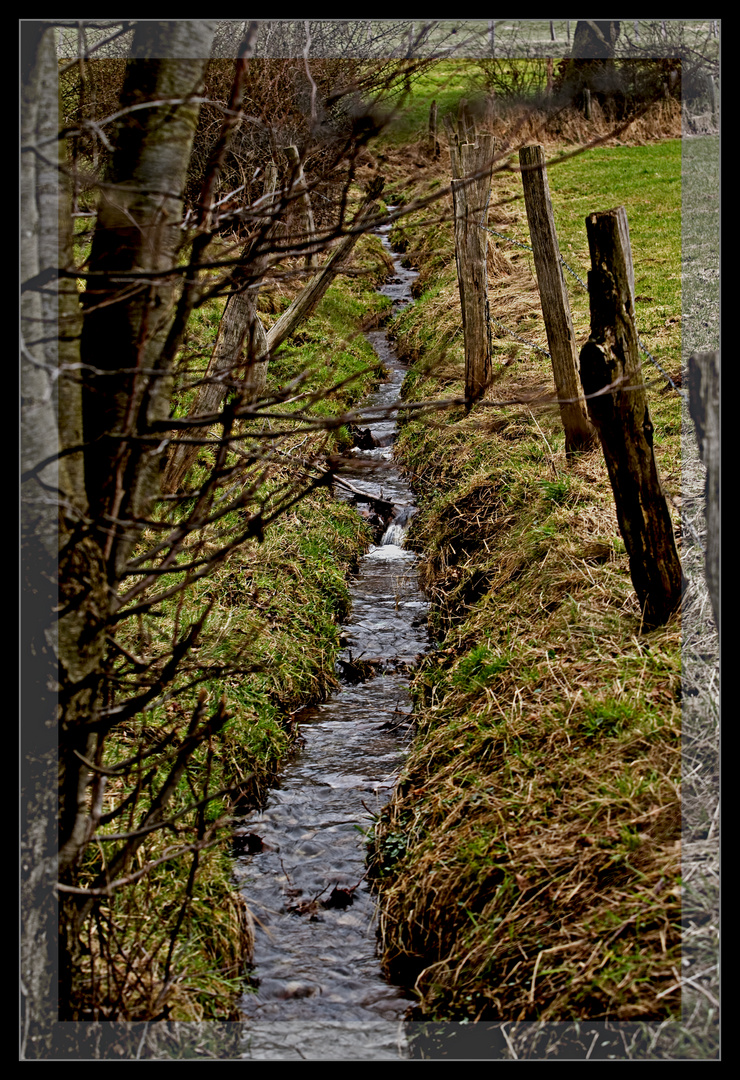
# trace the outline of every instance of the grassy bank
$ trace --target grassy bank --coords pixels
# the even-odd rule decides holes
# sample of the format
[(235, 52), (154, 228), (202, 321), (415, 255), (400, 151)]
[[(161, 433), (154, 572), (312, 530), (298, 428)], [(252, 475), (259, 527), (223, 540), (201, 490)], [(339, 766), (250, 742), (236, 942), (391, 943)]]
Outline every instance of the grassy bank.
[[(95, 905), (87, 918), (73, 979), (73, 996), (80, 1019), (145, 1020), (169, 1018), (179, 1020), (237, 1019), (245, 966), (251, 957), (251, 918), (232, 878), (232, 834), (240, 815), (260, 805), (294, 743), (292, 714), (304, 705), (323, 700), (336, 685), (334, 659), (339, 647), (339, 629), (350, 610), (347, 577), (368, 545), (371, 535), (355, 510), (315, 483), (322, 455), (340, 450), (348, 439), (345, 429), (330, 422), (358, 402), (383, 375), (376, 355), (360, 330), (366, 319), (380, 316), (386, 303), (373, 289), (388, 270), (379, 241), (371, 237), (360, 240), (348, 274), (337, 279), (310, 322), (295, 333), (271, 363), (268, 388), (282, 399), (286, 416), (279, 436), (271, 420), (244, 422), (240, 453), (252, 456), (258, 477), (253, 500), (267, 521), (278, 506), (286, 507), (260, 537), (237, 544), (211, 573), (128, 621), (110, 672), (119, 698), (138, 693), (143, 682), (157, 682), (185, 628), (203, 623), (182, 659), (175, 682), (111, 731), (103, 764), (108, 779), (100, 808), (100, 845), (89, 855), (82, 885), (93, 885), (120, 836), (140, 826), (169, 787), (168, 828), (149, 832), (137, 849), (128, 884)], [(213, 300), (193, 317), (183, 349), (184, 377), (178, 409), (185, 414), (192, 394), (189, 389), (213, 348), (223, 301)], [(235, 510), (195, 533), (181, 555), (182, 565), (206, 558), (243, 529), (244, 510)], [(261, 303), (265, 323), (286, 307), (298, 286), (280, 280), (267, 287)], [(204, 447), (188, 478), (193, 490), (212, 467), (214, 448)], [(208, 737), (181, 768), (182, 757), (197, 726), (209, 723)], [(165, 501), (157, 516), (175, 525), (193, 501), (181, 496), (177, 512)], [(328, 421), (328, 430), (302, 433), (306, 416)], [(283, 395), (281, 387), (302, 376), (296, 392)], [(303, 425), (290, 424), (291, 409), (303, 411)], [(124, 810), (109, 821), (106, 815), (116, 805)]]
[[(644, 633), (600, 449), (566, 463), (559, 414), (546, 402), (553, 380), (548, 358), (521, 342), (547, 347), (530, 254), (496, 237), (489, 247), (489, 299), (496, 326), (493, 384), (484, 403), (467, 415), (459, 407), (404, 424), (398, 450), (417, 483), (421, 503), (409, 541), (422, 550), (422, 577), (431, 599), (434, 647), (415, 679), (417, 732), (397, 793), (376, 829), (370, 864), (379, 895), (382, 945), (387, 969), (417, 992), (419, 1019), (666, 1019), (680, 1014), (680, 808), (681, 631), (678, 617), (656, 632)], [(625, 204), (633, 237), (640, 336), (665, 371), (680, 372), (680, 143), (593, 150), (549, 172), (562, 250), (584, 280), (585, 212)], [(413, 361), (405, 389), (410, 401), (462, 395), (462, 338), (449, 216), (427, 214), (423, 223), (405, 225), (396, 235), (421, 268), (419, 300), (396, 324), (399, 348)], [(656, 369), (647, 367), (658, 464), (668, 493), (680, 494), (680, 399)], [(517, 175), (503, 170), (494, 180), (490, 226), (514, 239), (529, 241)], [(573, 289), (574, 322), (579, 343), (588, 336), (588, 302)]]

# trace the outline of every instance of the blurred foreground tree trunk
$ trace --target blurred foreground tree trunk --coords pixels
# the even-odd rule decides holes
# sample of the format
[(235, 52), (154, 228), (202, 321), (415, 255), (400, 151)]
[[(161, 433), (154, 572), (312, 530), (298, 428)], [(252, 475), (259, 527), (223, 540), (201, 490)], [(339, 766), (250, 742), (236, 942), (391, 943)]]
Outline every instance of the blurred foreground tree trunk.
[[(64, 994), (73, 961), (68, 935), (75, 905), (68, 892), (57, 922), (56, 880), (69, 884), (95, 827), (95, 764), (103, 740), (113, 721), (101, 711), (105, 628), (115, 602), (115, 581), (158, 485), (158, 443), (147, 440), (151, 423), (168, 415), (169, 361), (174, 349), (170, 334), (177, 277), (172, 272), (181, 240), (182, 196), (199, 106), (198, 98), (216, 24), (208, 22), (138, 23), (128, 67), (111, 173), (104, 187), (90, 264), (82, 333), (79, 329), (79, 303), (71, 259), (71, 193), (63, 140), (59, 138), (56, 32), (51, 23), (40, 21), (22, 24), (22, 454), (23, 657), (26, 664), (23, 717), (22, 972), (24, 1006), (23, 1057), (49, 1057), (57, 1019), (66, 1019)], [(55, 970), (58, 962), (60, 995), (58, 1012)]]

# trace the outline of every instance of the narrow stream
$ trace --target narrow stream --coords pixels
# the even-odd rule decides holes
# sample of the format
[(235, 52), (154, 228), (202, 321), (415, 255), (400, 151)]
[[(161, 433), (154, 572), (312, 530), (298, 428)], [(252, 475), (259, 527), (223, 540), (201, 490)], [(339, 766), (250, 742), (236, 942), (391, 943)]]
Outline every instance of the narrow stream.
[[(410, 708), (407, 684), (407, 670), (427, 648), (426, 602), (417, 582), (415, 555), (402, 547), (405, 526), (414, 511), (412, 491), (392, 459), (396, 422), (390, 415), (369, 424), (368, 448), (354, 450), (356, 466), (342, 474), (353, 486), (352, 500), (369, 516), (380, 498), (395, 506), (380, 543), (366, 553), (351, 589), (353, 605), (350, 622), (343, 629), (345, 646), (337, 666), (342, 685), (330, 700), (299, 715), (301, 750), (284, 771), (264, 810), (249, 817), (241, 830), (248, 853), (239, 858), (236, 872), (255, 923), (254, 990), (242, 997), (244, 1058), (259, 1060), (373, 1060), (406, 1058), (403, 1017), (411, 1001), (384, 979), (377, 956), (375, 903), (365, 878), (365, 834), (389, 798), (404, 758)], [(383, 330), (367, 334), (389, 372), (389, 378), (363, 405), (378, 416), (397, 400), (405, 372)], [(395, 276), (380, 289), (400, 308), (411, 302), (410, 283), (417, 274), (402, 267), (394, 256)], [(390, 253), (387, 227), (379, 232)], [(337, 493), (350, 496), (350, 489), (338, 486)], [(365, 506), (358, 491), (368, 495)]]

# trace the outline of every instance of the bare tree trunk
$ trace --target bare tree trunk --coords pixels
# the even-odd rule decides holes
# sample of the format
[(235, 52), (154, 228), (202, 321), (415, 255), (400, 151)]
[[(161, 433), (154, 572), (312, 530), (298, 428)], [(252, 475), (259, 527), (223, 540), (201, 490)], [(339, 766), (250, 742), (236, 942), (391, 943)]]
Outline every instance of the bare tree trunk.
[(22, 110), (21, 211), (23, 238), (21, 246), (22, 401), (21, 420), (21, 561), (22, 569), (21, 648), (24, 684), (22, 707), (21, 972), (23, 1003), (22, 1058), (42, 1058), (51, 1055), (51, 1027), (57, 1015), (57, 966), (58, 916), (56, 899), (58, 794), (57, 709), (73, 701), (78, 717), (95, 688), (82, 689), (99, 661), (100, 649), (95, 632), (88, 650), (79, 647), (80, 623), (88, 621), (90, 601), (59, 595), (59, 546), (86, 508), (80, 453), (57, 458), (59, 447), (81, 445), (81, 416), (76, 364), (79, 359), (79, 306), (75, 285), (66, 281), (60, 286), (55, 270), (68, 263), (66, 237), (72, 204), (60, 198), (58, 162), (63, 160), (63, 143), (58, 138), (57, 62), (54, 30), (42, 21), (22, 24)]
[(611, 21), (578, 20), (574, 36), (571, 56), (575, 58), (594, 59), (604, 59), (613, 57), (616, 43), (620, 30), (620, 22)]
[[(172, 375), (161, 359), (169, 331), (179, 275), (172, 273), (181, 243), (182, 194), (198, 116), (205, 61), (196, 57), (208, 54), (216, 24), (190, 22), (140, 23), (122, 94), (123, 108), (148, 99), (162, 104), (125, 116), (120, 125), (112, 167), (112, 182), (103, 189), (90, 262), (91, 277), (84, 298), (85, 312), (81, 356), (95, 368), (84, 396), (87, 492), (93, 517), (108, 516), (117, 522), (140, 519), (159, 488), (159, 475), (163, 459), (160, 446), (140, 441), (154, 422), (168, 418)], [(104, 543), (111, 579), (115, 579), (137, 535), (130, 527), (110, 532)], [(184, 56), (189, 59), (145, 59), (148, 54)]]
[(592, 93), (607, 96), (619, 89), (620, 76), (614, 62), (615, 47), (620, 33), (621, 23), (616, 21), (579, 20), (576, 25), (570, 59), (564, 68), (564, 79), (561, 94), (572, 101), (582, 97), (585, 88)]
[(437, 127), (438, 109), (436, 100), (433, 100), (430, 107), (428, 131), (429, 129), (429, 146), (430, 152), (435, 158), (439, 156), (439, 144), (437, 134)]
[[(23, 469), (22, 552), (24, 590), (22, 633), (27, 664), (24, 673), (23, 885), (22, 976), (25, 1008), (22, 1057), (51, 1057), (55, 1020), (64, 1015), (66, 1001), (57, 1001), (57, 962), (63, 991), (72, 967), (71, 943), (66, 939), (67, 914), (58, 915), (55, 888), (58, 875), (69, 878), (91, 835), (89, 762), (105, 732), (99, 721), (99, 695), (106, 626), (120, 554), (134, 541), (129, 527), (111, 528), (111, 518), (125, 518), (145, 508), (152, 485), (151, 455), (126, 437), (144, 433), (149, 420), (164, 409), (165, 379), (148, 379), (149, 368), (157, 369), (157, 350), (168, 330), (165, 314), (173, 282), (158, 283), (150, 275), (173, 266), (180, 202), (199, 107), (164, 103), (189, 97), (200, 85), (215, 23), (142, 23), (136, 33), (126, 103), (159, 102), (132, 126), (121, 125), (113, 179), (100, 211), (87, 306), (89, 318), (81, 339), (79, 301), (73, 275), (59, 278), (59, 267), (70, 267), (71, 192), (59, 184), (67, 172), (57, 117), (58, 69), (53, 25), (40, 21), (22, 26), (23, 72), (22, 278), (23, 367), (22, 464)], [(90, 395), (80, 393), (79, 359), (98, 371)], [(85, 523), (109, 515), (104, 528), (96, 532)], [(146, 60), (173, 53), (201, 60)], [(129, 276), (123, 287), (113, 279), (116, 272)], [(93, 444), (82, 453), (83, 436)], [(167, 145), (160, 157), (158, 137)]]

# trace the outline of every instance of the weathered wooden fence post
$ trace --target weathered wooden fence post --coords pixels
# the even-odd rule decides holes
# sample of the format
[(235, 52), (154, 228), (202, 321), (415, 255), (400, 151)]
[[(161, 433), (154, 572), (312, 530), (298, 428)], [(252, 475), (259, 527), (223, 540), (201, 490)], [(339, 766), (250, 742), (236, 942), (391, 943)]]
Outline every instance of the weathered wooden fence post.
[(591, 336), (580, 352), (581, 378), (591, 417), (599, 433), (615, 499), (618, 522), (629, 558), (630, 573), (643, 613), (644, 626), (651, 627), (664, 623), (679, 606), (684, 583), (668, 507), (661, 488), (653, 450), (652, 427), (644, 387), (634, 319), (634, 277), (627, 217), (623, 206), (608, 212), (590, 214), (586, 221), (592, 268), (588, 276), (591, 317)]
[(467, 99), (463, 98), (459, 100), (458, 111), (458, 126), (459, 136), (461, 143), (475, 143), (476, 139), (475, 125), (470, 113)]
[(712, 117), (713, 122), (717, 123), (717, 96), (715, 82), (711, 73), (708, 77), (710, 92), (710, 98)]
[[(310, 243), (315, 238), (315, 226), (310, 196), (303, 172), (299, 153), (295, 144), (282, 148), (287, 159), (292, 175), (292, 189), (298, 197), (302, 227), (306, 242)], [(305, 257), (305, 268), (314, 270), (318, 268), (318, 255), (316, 251), (308, 251)]]
[(540, 144), (521, 148), (519, 155), (526, 209), (541, 301), (556, 389), (561, 402), (560, 409), (565, 435), (565, 447), (568, 455), (589, 449), (595, 442), (595, 433), (590, 421), (578, 374), (578, 355), (567, 290), (564, 278), (547, 179), (544, 150)]
[[(486, 229), (495, 143), (493, 135), (479, 134), (475, 142), (462, 142), (448, 127), (453, 177), (451, 184), (455, 217), (455, 245), (465, 347), (465, 395), (469, 405), (483, 396), (491, 375), (491, 346), (487, 291), (487, 255), (488, 235)], [(470, 131), (461, 116), (461, 136)]]
[(429, 121), (429, 147), (430, 151), (435, 158), (439, 157), (440, 151), (437, 133), (437, 127), (438, 109), (436, 100), (433, 100), (430, 106)]
[(591, 104), (591, 93), (589, 88), (584, 88), (583, 93), (583, 110), (585, 119), (590, 120), (592, 115)]
[(693, 353), (689, 359), (689, 410), (694, 422), (701, 456), (706, 468), (705, 493), (705, 513), (707, 540), (705, 558), (705, 573), (718, 633), (720, 625), (720, 597), (719, 593), (720, 575), (720, 369), (718, 352)]

